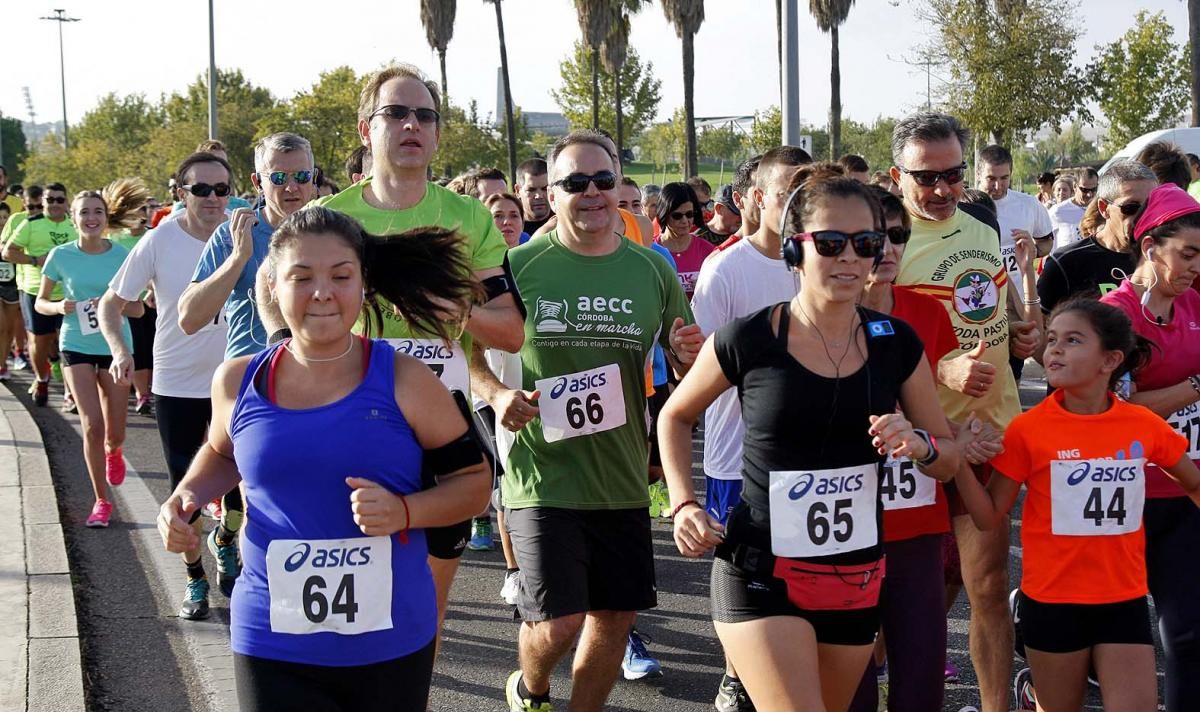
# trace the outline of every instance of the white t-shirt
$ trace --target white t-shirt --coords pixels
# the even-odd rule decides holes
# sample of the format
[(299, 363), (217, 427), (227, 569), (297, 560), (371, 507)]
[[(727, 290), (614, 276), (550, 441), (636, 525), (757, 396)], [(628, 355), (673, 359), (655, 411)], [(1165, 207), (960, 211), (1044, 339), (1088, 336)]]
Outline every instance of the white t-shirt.
[[(706, 337), (734, 319), (749, 315), (770, 305), (791, 300), (796, 295), (799, 285), (798, 277), (788, 269), (783, 261), (766, 257), (747, 240), (743, 239), (724, 251), (713, 255), (702, 264), (692, 301), (692, 310), (697, 323)], [(737, 390), (732, 388), (719, 396), (706, 410), (703, 459), (704, 470), (707, 476), (722, 480), (741, 480), (744, 430)]]
[(1054, 248), (1057, 249), (1073, 243), (1081, 239), (1079, 226), (1086, 209), (1087, 208), (1079, 206), (1072, 200), (1066, 200), (1050, 208), (1049, 213), (1054, 232)]
[(153, 285), (157, 307), (156, 335), (154, 341), (154, 376), (151, 391), (157, 395), (186, 398), (210, 398), (213, 373), (223, 360), (228, 330), (224, 309), (219, 310), (216, 323), (210, 323), (192, 336), (185, 335), (178, 323), (178, 304), (180, 296), (190, 283), (206, 243), (189, 235), (178, 221), (167, 221), (147, 233), (134, 247), (109, 286), (121, 298), (128, 301), (136, 301), (148, 285)]
[(995, 201), (1000, 232), (1001, 257), (1010, 280), (1019, 297), (1023, 299), (1022, 280), (1015, 253), (1015, 242), (1012, 236), (1012, 230), (1017, 229), (1025, 230), (1034, 238), (1050, 235), (1053, 230), (1048, 212), (1035, 197), (1018, 191), (1010, 190), (1003, 199)]
[[(503, 351), (498, 349), (487, 349), (484, 353), (488, 366), (500, 381), (510, 389), (522, 389), (523, 372), (520, 355)], [(496, 414), (494, 425), (497, 461), (506, 465), (508, 455), (515, 440), (516, 434), (506, 429), (500, 422), (499, 414)]]

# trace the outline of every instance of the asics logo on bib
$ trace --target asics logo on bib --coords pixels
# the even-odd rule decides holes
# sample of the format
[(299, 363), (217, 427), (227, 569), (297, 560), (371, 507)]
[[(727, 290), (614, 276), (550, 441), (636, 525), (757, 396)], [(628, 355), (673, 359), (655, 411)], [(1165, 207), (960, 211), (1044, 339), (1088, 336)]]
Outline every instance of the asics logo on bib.
[(812, 490), (818, 496), (833, 494), (856, 492), (863, 488), (863, 474), (815, 478), (811, 472), (802, 475), (788, 493), (788, 497), (792, 500), (800, 500)]
[(576, 393), (601, 387), (607, 384), (606, 374), (593, 372), (580, 377), (560, 377), (550, 392), (551, 399), (557, 399), (565, 392)]
[(284, 570), (290, 573), (295, 571), (305, 564), (309, 559), (311, 553), (311, 565), (315, 568), (320, 568), (346, 566), (364, 566), (371, 562), (370, 552), (371, 546), (336, 548), (316, 548), (314, 553), (313, 547), (307, 543), (300, 543), (291, 555), (284, 561)]
[(416, 342), (411, 340), (404, 340), (397, 343), (397, 350), (400, 352), (420, 360), (435, 359), (447, 360), (453, 358), (453, 351), (443, 344), (437, 343), (433, 344)]
[(1068, 485), (1074, 486), (1085, 480), (1089, 479), (1093, 482), (1129, 482), (1135, 480), (1139, 469), (1137, 465), (1120, 464), (1106, 465), (1094, 465), (1090, 462), (1085, 461), (1069, 473), (1066, 481)]

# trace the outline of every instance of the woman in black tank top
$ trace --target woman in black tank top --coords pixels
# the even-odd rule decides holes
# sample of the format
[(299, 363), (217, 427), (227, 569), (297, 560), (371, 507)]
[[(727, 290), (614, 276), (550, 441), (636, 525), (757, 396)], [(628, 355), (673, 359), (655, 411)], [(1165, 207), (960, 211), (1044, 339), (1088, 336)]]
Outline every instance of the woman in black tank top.
[[(877, 199), (833, 165), (821, 164), (800, 168), (790, 182), (780, 230), (785, 264), (802, 278), (796, 298), (730, 323), (707, 341), (694, 367), (665, 405), (659, 427), (678, 549), (695, 558), (716, 547), (711, 586), (713, 619), (720, 640), (755, 704), (764, 710), (846, 709), (863, 674), (879, 624), (878, 592), (885, 571), (877, 471), (886, 454), (911, 458), (928, 476), (947, 481), (959, 470), (960, 445), (952, 439), (919, 338), (905, 322), (857, 306), (863, 286), (883, 245), (883, 219)], [(699, 414), (723, 391), (737, 386), (745, 424), (743, 498), (724, 529), (695, 502), (691, 479), (690, 431)], [(768, 198), (763, 219), (773, 219)], [(912, 423), (896, 412), (898, 404)]]

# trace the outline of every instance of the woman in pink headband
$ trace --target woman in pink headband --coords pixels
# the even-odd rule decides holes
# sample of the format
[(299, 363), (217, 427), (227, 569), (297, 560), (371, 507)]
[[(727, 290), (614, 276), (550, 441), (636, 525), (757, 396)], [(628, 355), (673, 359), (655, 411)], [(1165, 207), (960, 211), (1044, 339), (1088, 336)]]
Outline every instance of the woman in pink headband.
[[(1131, 249), (1138, 251), (1135, 273), (1101, 300), (1126, 311), (1137, 333), (1155, 344), (1149, 364), (1133, 374), (1134, 393), (1129, 400), (1149, 408), (1189, 439), (1189, 457), (1200, 463), (1200, 295), (1190, 287), (1200, 275), (1200, 203), (1173, 183), (1155, 188), (1135, 226)], [(1195, 554), (1200, 537), (1200, 513), (1179, 486), (1154, 465), (1147, 465), (1146, 502), (1144, 512), (1148, 582), (1155, 604), (1166, 660), (1165, 700), (1167, 711), (1200, 710), (1200, 608), (1195, 598), (1200, 586), (1200, 561)]]

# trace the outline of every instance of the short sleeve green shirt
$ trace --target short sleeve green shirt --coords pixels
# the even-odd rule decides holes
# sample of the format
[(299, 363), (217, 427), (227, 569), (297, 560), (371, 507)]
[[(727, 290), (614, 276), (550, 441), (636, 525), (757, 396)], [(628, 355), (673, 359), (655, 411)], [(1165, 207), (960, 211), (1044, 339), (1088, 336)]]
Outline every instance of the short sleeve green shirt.
[[(19, 226), (11, 239), (12, 244), (22, 248), (27, 256), (44, 258), (55, 247), (77, 240), (78, 236), (72, 222), (68, 219), (56, 222), (43, 216), (27, 220)], [(18, 286), (20, 290), (30, 294), (36, 295), (40, 289), (42, 272), (40, 266), (27, 265), (19, 265), (18, 276)], [(62, 300), (61, 286), (56, 286), (51, 297), (54, 300)]]

